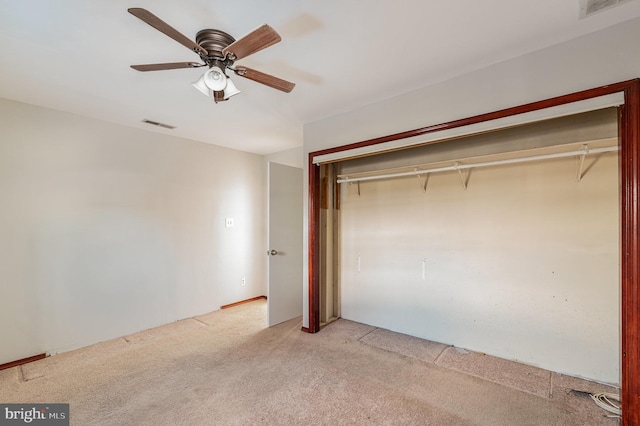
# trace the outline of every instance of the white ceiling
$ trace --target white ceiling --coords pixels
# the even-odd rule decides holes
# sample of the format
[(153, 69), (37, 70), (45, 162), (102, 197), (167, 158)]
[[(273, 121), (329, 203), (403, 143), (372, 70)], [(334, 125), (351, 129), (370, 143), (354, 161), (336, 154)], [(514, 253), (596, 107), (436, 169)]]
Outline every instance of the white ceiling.
[[(413, 0), (253, 0), (173, 0), (0, 0), (0, 97), (26, 102), (134, 127), (260, 154), (268, 154), (301, 146), (303, 124), (443, 81), (513, 57), (559, 43), (640, 16), (640, 1), (634, 0), (580, 20), (580, 0), (467, 0), (447, 1)], [(189, 85), (203, 73), (204, 68), (139, 73), (128, 66), (134, 64), (200, 60), (194, 53), (126, 12), (129, 7), (144, 7), (190, 38), (203, 28), (221, 29), (238, 38), (266, 22), (281, 34), (282, 42), (237, 62), (298, 84), (289, 95), (237, 76), (232, 78), (242, 93), (218, 105)], [(144, 118), (177, 126), (172, 131), (141, 123)]]

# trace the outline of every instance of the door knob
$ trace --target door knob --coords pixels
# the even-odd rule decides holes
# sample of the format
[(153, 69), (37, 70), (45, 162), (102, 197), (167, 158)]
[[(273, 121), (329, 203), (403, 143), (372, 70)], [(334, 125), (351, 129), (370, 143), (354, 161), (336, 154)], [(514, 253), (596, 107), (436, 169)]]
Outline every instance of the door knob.
[(269, 251), (268, 250), (268, 255), (274, 256), (278, 254), (277, 250), (273, 249)]

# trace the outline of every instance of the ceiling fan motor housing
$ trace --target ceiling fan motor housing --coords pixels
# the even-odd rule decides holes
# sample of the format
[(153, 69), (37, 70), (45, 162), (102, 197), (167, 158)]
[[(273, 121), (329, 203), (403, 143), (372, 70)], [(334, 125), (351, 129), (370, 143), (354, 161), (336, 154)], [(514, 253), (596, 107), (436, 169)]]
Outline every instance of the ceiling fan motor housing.
[(224, 70), (227, 67), (233, 65), (233, 60), (225, 56), (222, 52), (229, 45), (236, 41), (234, 37), (225, 32), (214, 29), (203, 29), (196, 34), (196, 43), (206, 49), (209, 55), (201, 55), (201, 57), (206, 64), (210, 67), (217, 66)]

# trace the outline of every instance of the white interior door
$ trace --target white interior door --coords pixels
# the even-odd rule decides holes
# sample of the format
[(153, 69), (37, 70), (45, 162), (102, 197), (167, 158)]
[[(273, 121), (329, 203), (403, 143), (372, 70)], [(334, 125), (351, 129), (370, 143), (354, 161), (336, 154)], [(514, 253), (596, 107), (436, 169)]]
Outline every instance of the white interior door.
[(302, 274), (302, 222), (303, 218), (302, 205), (302, 184), (303, 180), (302, 169), (269, 162), (268, 167), (268, 315), (268, 325), (272, 326), (296, 317), (302, 315), (302, 287), (303, 283)]

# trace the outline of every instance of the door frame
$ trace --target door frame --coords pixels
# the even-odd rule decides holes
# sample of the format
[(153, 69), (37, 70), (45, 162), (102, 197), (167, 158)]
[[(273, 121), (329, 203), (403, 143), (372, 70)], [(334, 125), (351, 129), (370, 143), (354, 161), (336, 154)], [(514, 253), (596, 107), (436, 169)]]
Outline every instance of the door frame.
[(302, 329), (312, 334), (320, 330), (320, 233), (321, 229), (320, 216), (321, 187), (320, 166), (313, 163), (315, 157), (407, 138), (484, 122), (621, 92), (624, 94), (624, 103), (619, 106), (619, 126), (618, 131), (620, 147), (619, 156), (620, 160), (621, 212), (621, 381), (622, 426), (640, 425), (640, 79), (633, 79), (484, 114), (336, 147), (308, 153), (308, 300), (309, 326)]

